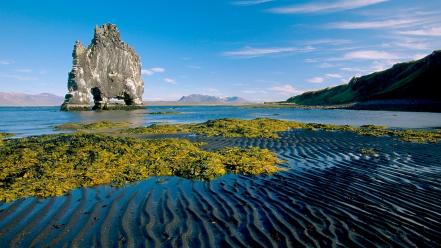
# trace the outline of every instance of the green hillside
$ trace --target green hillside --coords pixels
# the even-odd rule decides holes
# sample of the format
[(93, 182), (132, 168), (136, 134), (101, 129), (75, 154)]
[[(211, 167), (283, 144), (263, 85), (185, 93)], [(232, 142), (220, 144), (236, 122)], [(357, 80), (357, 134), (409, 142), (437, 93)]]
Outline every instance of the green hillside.
[(334, 105), (375, 100), (418, 100), (441, 101), (441, 49), (420, 60), (397, 64), (391, 68), (384, 71), (374, 73), (365, 76), (352, 78), (348, 84), (338, 86), (324, 89), (318, 91), (308, 92), (288, 99), (287, 102), (303, 105)]

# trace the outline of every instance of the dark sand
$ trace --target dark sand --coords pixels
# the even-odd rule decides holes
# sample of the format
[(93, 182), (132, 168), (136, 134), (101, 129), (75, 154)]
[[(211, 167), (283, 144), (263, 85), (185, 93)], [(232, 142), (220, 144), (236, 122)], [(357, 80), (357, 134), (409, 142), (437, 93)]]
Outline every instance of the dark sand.
[[(121, 188), (103, 186), (76, 190), (66, 196), (41, 200), (33, 198), (25, 199), (6, 204), (0, 202), (0, 247), (93, 246), (112, 247), (116, 246), (183, 247), (215, 246), (222, 247), (300, 247), (304, 246), (389, 247), (439, 247), (441, 243), (441, 144), (415, 144), (399, 142), (389, 138), (364, 137), (349, 133), (317, 132), (296, 130), (283, 134), (280, 140), (253, 139), (191, 138), (210, 141), (209, 149), (229, 145), (254, 146), (265, 147), (277, 152), (285, 160), (288, 170), (271, 176), (250, 177), (229, 175), (210, 182), (200, 182), (171, 177), (154, 178)], [(379, 152), (377, 157), (365, 157), (360, 154), (360, 148), (373, 148)]]

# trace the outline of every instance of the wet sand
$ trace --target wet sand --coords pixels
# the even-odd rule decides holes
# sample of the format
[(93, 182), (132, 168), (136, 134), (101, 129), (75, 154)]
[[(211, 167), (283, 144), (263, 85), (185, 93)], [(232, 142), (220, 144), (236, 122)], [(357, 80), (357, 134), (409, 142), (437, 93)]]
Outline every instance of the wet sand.
[[(399, 142), (389, 138), (367, 137), (355, 135), (351, 133), (296, 130), (284, 133), (278, 140), (260, 139), (191, 137), (192, 141), (208, 141), (207, 150), (229, 145), (256, 146), (276, 151), (285, 162), (287, 170), (271, 176), (252, 177), (229, 175), (210, 182), (193, 181), (174, 177), (157, 177), (120, 188), (104, 186), (76, 190), (65, 196), (40, 200), (33, 198), (24, 199), (9, 203), (0, 203), (0, 247), (41, 247), (76, 246), (183, 247), (215, 246), (222, 247), (290, 247), (313, 246), (330, 247), (334, 246), (359, 247), (397, 246), (402, 247), (439, 247), (441, 243), (441, 144), (416, 144)], [(368, 157), (360, 155), (361, 148), (374, 148), (379, 156)]]

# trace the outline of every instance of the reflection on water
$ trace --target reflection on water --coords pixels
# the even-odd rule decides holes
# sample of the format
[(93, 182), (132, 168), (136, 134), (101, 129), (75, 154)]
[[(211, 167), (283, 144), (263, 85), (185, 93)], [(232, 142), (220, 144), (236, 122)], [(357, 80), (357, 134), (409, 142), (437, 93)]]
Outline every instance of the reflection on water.
[[(160, 106), (150, 107), (150, 106), (145, 109), (129, 111), (76, 112), (63, 112), (59, 111), (59, 107), (0, 107), (0, 131), (15, 133), (20, 137), (24, 136), (54, 133), (53, 126), (67, 122), (91, 122), (103, 120), (118, 121), (127, 121), (133, 123), (133, 125), (146, 125), (157, 122), (178, 123), (188, 123), (201, 122), (212, 119), (225, 118), (233, 118), (252, 119), (260, 117), (308, 122), (339, 124), (345, 124), (357, 126), (366, 124), (381, 125), (397, 128), (420, 128), (441, 127), (441, 113), (405, 112), (383, 111), (326, 110), (316, 109), (295, 109), (283, 108), (279, 109), (273, 108), (257, 108), (226, 106)], [(160, 111), (164, 112), (169, 111), (178, 112), (178, 114), (166, 115), (149, 115), (148, 112), (157, 112)]]
[(147, 110), (143, 109), (142, 110), (124, 111), (120, 110), (116, 111), (99, 111), (101, 112), (86, 111), (76, 112), (74, 113), (78, 118), (80, 122), (93, 122), (105, 120), (110, 120), (120, 122), (130, 122), (135, 126), (139, 126), (144, 124), (145, 115)]

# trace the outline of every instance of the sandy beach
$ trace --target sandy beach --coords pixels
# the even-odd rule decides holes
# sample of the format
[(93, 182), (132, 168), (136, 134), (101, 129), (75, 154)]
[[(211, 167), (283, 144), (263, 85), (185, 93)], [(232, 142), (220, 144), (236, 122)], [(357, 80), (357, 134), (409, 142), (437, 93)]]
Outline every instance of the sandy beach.
[[(282, 165), (288, 169), (270, 176), (259, 176), (255, 177), (228, 175), (209, 182), (195, 181), (174, 177), (156, 177), (119, 188), (104, 186), (78, 189), (65, 196), (41, 200), (30, 198), (0, 204), (0, 243), (1, 247), (58, 246), (64, 245), (81, 247), (92, 246), (114, 246), (185, 247), (208, 246), (236, 247), (313, 246), (398, 246), (402, 247), (421, 246), (433, 247), (440, 244), (441, 185), (439, 164), (441, 151), (441, 144), (417, 144), (400, 142), (386, 137), (366, 137), (344, 132), (331, 132), (296, 130), (283, 133), (280, 139), (265, 139), (187, 137), (192, 140), (209, 142), (205, 149), (212, 149), (227, 146), (254, 146), (271, 149), (287, 162)], [(376, 156), (363, 156), (360, 150), (367, 147), (375, 149)]]

